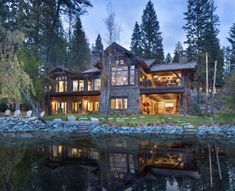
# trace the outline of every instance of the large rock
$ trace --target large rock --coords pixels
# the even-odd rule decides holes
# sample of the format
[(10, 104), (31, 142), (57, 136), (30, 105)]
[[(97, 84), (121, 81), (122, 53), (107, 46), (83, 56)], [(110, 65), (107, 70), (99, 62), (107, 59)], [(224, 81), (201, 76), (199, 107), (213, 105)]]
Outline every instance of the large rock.
[(57, 123), (61, 123), (63, 120), (59, 118), (56, 118), (52, 120), (54, 121), (52, 122)]
[(99, 124), (99, 119), (97, 118), (92, 117), (90, 118), (93, 123), (98, 124)]
[(4, 114), (6, 116), (10, 116), (11, 115), (11, 111), (8, 109), (7, 109)]
[(20, 118), (21, 112), (20, 110), (16, 110), (14, 113), (14, 117), (18, 118), (19, 116)]
[(43, 111), (40, 113), (40, 117), (43, 118), (45, 114), (45, 111)]
[(30, 110), (26, 112), (26, 117), (29, 118), (32, 116), (32, 110)]
[(67, 117), (68, 121), (76, 121), (77, 118), (73, 115), (71, 115)]

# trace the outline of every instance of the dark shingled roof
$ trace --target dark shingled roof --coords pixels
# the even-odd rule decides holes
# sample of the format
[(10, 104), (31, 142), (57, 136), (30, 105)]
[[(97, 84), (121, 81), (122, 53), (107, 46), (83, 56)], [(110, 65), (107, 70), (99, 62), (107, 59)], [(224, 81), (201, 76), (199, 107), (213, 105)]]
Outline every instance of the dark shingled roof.
[(100, 72), (100, 70), (98, 68), (94, 67), (92, 68), (91, 68), (82, 72), (83, 74), (90, 73)]
[(150, 67), (155, 63), (155, 59), (144, 59), (145, 64), (149, 67)]
[(196, 63), (197, 62), (192, 62), (188, 63), (182, 64), (177, 63), (165, 64), (156, 64), (149, 68), (151, 69), (148, 71), (153, 72), (169, 71), (185, 70), (190, 70), (195, 69)]

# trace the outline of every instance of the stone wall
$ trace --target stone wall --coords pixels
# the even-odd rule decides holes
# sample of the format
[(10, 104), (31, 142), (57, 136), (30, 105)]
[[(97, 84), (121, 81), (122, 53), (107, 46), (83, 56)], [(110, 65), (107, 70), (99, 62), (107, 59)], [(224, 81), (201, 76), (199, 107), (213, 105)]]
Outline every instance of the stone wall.
[(135, 86), (115, 86), (111, 87), (111, 92), (110, 96), (111, 98), (113, 97), (117, 98), (120, 97), (127, 98), (128, 100), (128, 106), (126, 110), (114, 111), (111, 110), (111, 112), (123, 113), (128, 114), (139, 114), (140, 110), (140, 91), (139, 87)]

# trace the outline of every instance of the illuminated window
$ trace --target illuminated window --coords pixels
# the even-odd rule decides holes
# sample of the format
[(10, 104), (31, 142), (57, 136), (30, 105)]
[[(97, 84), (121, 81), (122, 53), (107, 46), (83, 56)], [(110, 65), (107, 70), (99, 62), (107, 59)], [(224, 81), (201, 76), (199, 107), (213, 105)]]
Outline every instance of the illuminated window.
[(112, 70), (112, 85), (127, 85), (128, 83), (128, 67), (126, 66), (121, 66), (117, 67), (113, 67)]
[(66, 92), (67, 90), (67, 77), (65, 76), (60, 76), (62, 77), (57, 77), (56, 79), (57, 83), (56, 88), (56, 92)]
[(93, 89), (93, 81), (92, 80), (88, 80), (88, 91), (94, 90)]
[(94, 82), (94, 90), (100, 90), (101, 88), (101, 79), (95, 79)]
[(130, 83), (131, 85), (135, 84), (135, 66), (131, 66), (130, 69)]
[(76, 148), (72, 148), (72, 156), (74, 157), (78, 157), (78, 149)]
[(73, 113), (78, 112), (81, 110), (81, 102), (72, 102), (72, 112), (75, 112)]
[(128, 105), (127, 102), (127, 98), (112, 98), (111, 101), (111, 109), (117, 109), (118, 110), (123, 109), (127, 109)]
[(122, 172), (120, 173), (127, 172), (127, 154), (111, 153), (110, 152), (109, 157), (110, 171), (117, 172), (115, 173)]
[(84, 91), (84, 80), (79, 80), (79, 91)]
[(73, 91), (78, 91), (78, 80), (73, 80)]
[(67, 112), (67, 102), (61, 101), (54, 101), (50, 102), (52, 103), (52, 112), (56, 114), (66, 114)]
[(113, 64), (112, 69), (111, 80), (111, 84), (114, 85), (128, 85), (128, 66), (125, 65), (125, 61), (122, 59), (117, 59)]
[(174, 103), (167, 102), (166, 104), (165, 102), (165, 107), (174, 107)]

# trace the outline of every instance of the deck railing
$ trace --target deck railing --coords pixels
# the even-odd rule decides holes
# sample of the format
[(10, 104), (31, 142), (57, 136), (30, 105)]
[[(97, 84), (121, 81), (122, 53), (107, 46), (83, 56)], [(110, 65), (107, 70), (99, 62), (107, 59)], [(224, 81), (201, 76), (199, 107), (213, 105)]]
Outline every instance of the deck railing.
[(184, 86), (184, 79), (183, 77), (179, 78), (177, 77), (175, 78), (165, 78), (149, 80), (146, 79), (140, 82), (140, 86), (144, 88), (151, 88), (162, 89), (167, 88), (165, 89), (170, 88), (183, 88)]

